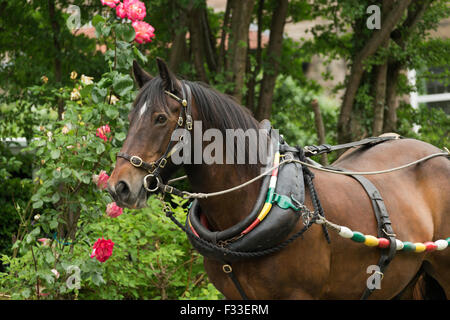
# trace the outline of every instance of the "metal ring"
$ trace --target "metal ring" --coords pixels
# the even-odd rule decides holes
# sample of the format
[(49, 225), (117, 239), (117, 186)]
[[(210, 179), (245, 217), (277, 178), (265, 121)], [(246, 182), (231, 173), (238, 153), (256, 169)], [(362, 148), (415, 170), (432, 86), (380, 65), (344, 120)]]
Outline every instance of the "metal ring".
[[(131, 156), (130, 161), (131, 164), (136, 167), (141, 167), (143, 162), (143, 161), (140, 157), (136, 156)], [(139, 164), (135, 164), (133, 161), (133, 159), (137, 159), (139, 162)]]
[(228, 274), (229, 273), (233, 272), (232, 271), (232, 269), (231, 265), (227, 264), (226, 264), (222, 266), (223, 272)]
[[(151, 192), (155, 192), (159, 187), (159, 185), (161, 182), (159, 178), (153, 174), (149, 174), (145, 176), (143, 181), (144, 187), (147, 191)], [(148, 177), (155, 177), (157, 181), (157, 184), (155, 188), (154, 189), (150, 189), (148, 185), (147, 180)]]

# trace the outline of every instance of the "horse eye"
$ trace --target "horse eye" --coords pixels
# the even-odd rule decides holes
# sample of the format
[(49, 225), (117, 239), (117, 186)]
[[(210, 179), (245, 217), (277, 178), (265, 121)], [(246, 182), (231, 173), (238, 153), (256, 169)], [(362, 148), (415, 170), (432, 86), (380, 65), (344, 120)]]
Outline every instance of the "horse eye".
[(164, 115), (160, 115), (156, 118), (155, 122), (158, 124), (164, 124), (167, 120), (167, 119)]

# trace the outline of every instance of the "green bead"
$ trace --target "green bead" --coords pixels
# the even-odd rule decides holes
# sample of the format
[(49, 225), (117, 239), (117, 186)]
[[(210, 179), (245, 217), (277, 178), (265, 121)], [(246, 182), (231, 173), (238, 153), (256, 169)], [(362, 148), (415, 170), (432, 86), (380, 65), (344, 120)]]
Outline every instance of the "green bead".
[(446, 240), (449, 244), (450, 247), (450, 238), (449, 236)]
[(415, 251), (416, 247), (414, 243), (410, 242), (404, 242), (402, 243), (404, 244), (403, 251)]
[(354, 230), (352, 238), (350, 239), (356, 242), (360, 242), (361, 243), (365, 241), (365, 237), (362, 233), (355, 231)]

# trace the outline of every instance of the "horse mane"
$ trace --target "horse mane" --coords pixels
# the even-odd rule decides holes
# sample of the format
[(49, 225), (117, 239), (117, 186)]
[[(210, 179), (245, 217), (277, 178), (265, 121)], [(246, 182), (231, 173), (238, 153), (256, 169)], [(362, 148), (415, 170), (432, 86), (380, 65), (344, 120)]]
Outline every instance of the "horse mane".
[(258, 121), (253, 117), (248, 109), (242, 106), (231, 96), (222, 93), (202, 82), (196, 82), (184, 81), (190, 88), (198, 110), (200, 119), (204, 129), (215, 128), (225, 134), (225, 129), (242, 129), (245, 131), (248, 129), (258, 129)]

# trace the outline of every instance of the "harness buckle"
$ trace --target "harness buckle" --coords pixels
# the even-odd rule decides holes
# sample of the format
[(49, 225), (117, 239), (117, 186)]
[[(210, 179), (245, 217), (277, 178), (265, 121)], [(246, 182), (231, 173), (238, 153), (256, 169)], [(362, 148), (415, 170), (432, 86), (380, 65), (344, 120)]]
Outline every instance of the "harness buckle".
[(167, 163), (167, 159), (165, 158), (163, 158), (160, 162), (158, 166), (161, 168), (164, 168)]
[(186, 118), (186, 127), (188, 130), (192, 130), (192, 117), (189, 115), (187, 115)]
[(317, 150), (313, 150), (309, 147), (311, 146), (306, 146), (305, 145), (304, 150), (312, 154), (313, 155), (317, 154)]
[(165, 193), (172, 193), (173, 191), (173, 186), (167, 185), (165, 185), (163, 191)]
[[(131, 156), (130, 161), (131, 164), (136, 167), (141, 167), (143, 163), (143, 161), (140, 157), (136, 156)], [(135, 159), (139, 161), (140, 162), (136, 163), (134, 161)]]

